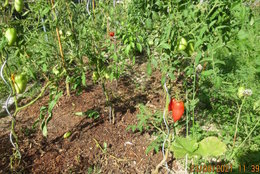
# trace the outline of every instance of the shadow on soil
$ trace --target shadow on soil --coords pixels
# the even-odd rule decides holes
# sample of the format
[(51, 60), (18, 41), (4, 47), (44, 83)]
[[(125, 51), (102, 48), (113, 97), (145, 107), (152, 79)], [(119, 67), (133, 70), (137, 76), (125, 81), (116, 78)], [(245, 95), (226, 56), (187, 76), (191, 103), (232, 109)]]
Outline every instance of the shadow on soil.
[(260, 171), (260, 151), (255, 151), (248, 149), (244, 149), (240, 151), (239, 151), (236, 156), (238, 161), (239, 165), (238, 167), (233, 169), (233, 172), (236, 173), (248, 173), (246, 174), (255, 173), (259, 173)]

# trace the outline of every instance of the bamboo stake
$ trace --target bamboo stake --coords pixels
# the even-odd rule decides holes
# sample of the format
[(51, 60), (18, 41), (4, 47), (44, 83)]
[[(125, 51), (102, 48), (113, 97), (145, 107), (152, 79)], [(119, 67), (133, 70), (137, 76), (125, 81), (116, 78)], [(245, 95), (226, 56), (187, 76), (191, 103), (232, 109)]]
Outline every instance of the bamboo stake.
[[(62, 45), (60, 37), (59, 30), (58, 26), (56, 26), (56, 32), (58, 40), (60, 53), (62, 60), (62, 64), (64, 69), (66, 70), (64, 56), (63, 52)], [(66, 81), (66, 88), (67, 96), (70, 97), (70, 89), (69, 82)], [(54, 13), (54, 15), (57, 21), (57, 18), (54, 7), (54, 0), (51, 0), (52, 5), (52, 9)]]

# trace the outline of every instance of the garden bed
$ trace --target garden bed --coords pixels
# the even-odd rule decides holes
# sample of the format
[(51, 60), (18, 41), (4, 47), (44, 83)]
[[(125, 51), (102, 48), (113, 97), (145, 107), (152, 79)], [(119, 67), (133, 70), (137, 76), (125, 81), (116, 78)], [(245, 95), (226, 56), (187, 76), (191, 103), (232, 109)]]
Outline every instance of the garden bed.
[[(160, 86), (153, 86), (158, 83), (159, 74), (155, 72), (155, 75), (145, 82), (144, 78), (140, 78), (140, 84), (151, 86), (144, 92), (135, 89), (137, 84), (133, 82), (131, 78), (120, 79), (117, 90), (117, 94), (122, 94), (115, 100), (115, 124), (110, 123), (108, 117), (108, 109), (105, 105), (105, 98), (103, 95), (101, 87), (94, 84), (89, 85), (80, 95), (73, 94), (70, 98), (62, 96), (53, 111), (53, 117), (48, 126), (48, 138), (43, 137), (41, 130), (37, 129), (32, 129), (33, 124), (40, 115), (40, 107), (48, 105), (48, 96), (43, 97), (34, 104), (18, 114), (17, 119), (17, 130), (19, 138), (19, 142), (22, 159), (21, 163), (16, 170), (27, 173), (67, 173), (71, 172), (84, 173), (89, 170), (95, 170), (95, 172), (108, 173), (150, 173), (163, 158), (161, 152), (156, 154), (152, 152), (146, 154), (146, 148), (155, 138), (147, 133), (143, 134), (137, 133), (136, 134), (126, 130), (129, 125), (137, 124), (136, 115), (138, 112), (137, 107), (139, 103), (146, 104), (152, 108), (160, 108), (163, 101), (163, 92)], [(10, 173), (9, 158), (12, 154), (12, 147), (9, 141), (9, 135), (10, 117), (1, 119), (1, 149), (1, 173)], [(74, 113), (87, 111), (87, 110), (97, 110), (101, 117), (95, 119), (77, 116)], [(69, 138), (65, 139), (62, 136), (69, 130), (72, 134)], [(110, 83), (109, 88), (114, 87), (116, 83)], [(175, 164), (173, 160), (169, 158), (171, 166)], [(105, 150), (104, 143), (108, 144)], [(26, 104), (26, 99), (21, 102)], [(151, 92), (156, 89), (157, 93)], [(178, 165), (173, 168), (178, 169)], [(103, 153), (102, 149), (107, 151)]]

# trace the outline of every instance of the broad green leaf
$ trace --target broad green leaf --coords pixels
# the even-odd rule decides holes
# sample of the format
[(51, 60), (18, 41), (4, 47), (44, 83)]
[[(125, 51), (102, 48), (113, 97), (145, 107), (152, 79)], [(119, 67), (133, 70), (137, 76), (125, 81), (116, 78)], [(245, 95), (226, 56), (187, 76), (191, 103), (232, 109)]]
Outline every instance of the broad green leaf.
[(222, 142), (216, 137), (208, 137), (199, 142), (199, 147), (197, 151), (196, 150), (196, 154), (201, 156), (204, 157), (217, 157), (225, 153), (226, 151), (226, 145)]
[(175, 159), (176, 158), (184, 158), (186, 155), (187, 153), (189, 156), (193, 156), (195, 151), (198, 149), (198, 144), (196, 140), (191, 138), (191, 137), (184, 138), (180, 137), (176, 137), (176, 139), (172, 145), (171, 144), (170, 150), (173, 151)]

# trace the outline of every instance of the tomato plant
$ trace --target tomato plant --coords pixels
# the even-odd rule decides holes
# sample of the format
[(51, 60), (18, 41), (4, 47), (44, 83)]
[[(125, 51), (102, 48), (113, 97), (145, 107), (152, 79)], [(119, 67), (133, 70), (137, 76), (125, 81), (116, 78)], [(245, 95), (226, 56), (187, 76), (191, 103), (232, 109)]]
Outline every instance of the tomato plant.
[[(156, 152), (167, 139), (165, 135), (176, 134), (175, 138), (180, 140), (182, 136), (179, 132), (185, 128), (187, 138), (191, 133), (193, 138), (202, 139), (210, 135), (215, 134), (224, 139), (227, 144), (233, 144), (233, 148), (228, 149), (234, 154), (241, 149), (246, 146), (251, 150), (259, 151), (259, 128), (257, 127), (259, 110), (259, 81), (260, 77), (259, 42), (259, 17), (258, 6), (248, 1), (164, 1), (160, 0), (152, 1), (132, 0), (116, 6), (112, 5), (112, 1), (98, 1), (86, 8), (86, 4), (74, 1), (50, 1), (40, 0), (26, 3), (26, 11), (24, 11), (24, 0), (14, 0), (14, 4), (7, 0), (1, 0), (0, 24), (2, 31), (0, 35), (0, 60), (3, 65), (7, 52), (9, 59), (7, 63), (8, 71), (3, 75), (8, 77), (10, 73), (19, 71), (24, 72), (38, 84), (47, 82), (52, 84), (52, 89), (63, 90), (66, 83), (66, 91), (75, 90), (78, 95), (89, 85), (101, 85), (106, 99), (105, 107), (109, 107), (109, 114), (113, 112), (112, 106), (119, 100), (113, 100), (113, 97), (117, 97), (117, 86), (121, 78), (127, 78), (132, 84), (132, 79), (143, 89), (150, 85), (146, 84), (148, 78), (155, 75), (161, 85), (168, 87), (166, 101), (162, 114), (162, 108), (158, 107), (155, 112), (150, 112), (148, 106), (140, 108), (141, 113), (138, 117), (138, 129), (153, 132), (158, 138), (154, 144)], [(26, 75), (18, 74), (13, 80), (13, 93), (23, 93), (27, 85)], [(169, 128), (161, 123), (171, 123), (172, 119), (168, 120), (161, 116), (166, 112), (167, 108), (171, 112), (174, 123), (180, 120), (185, 112), (185, 120), (176, 124), (168, 124)], [(136, 68), (140, 65), (142, 73), (141, 83), (135, 77)], [(42, 127), (45, 136), (47, 136), (47, 124), (51, 118), (51, 111), (49, 117), (43, 119), (45, 123)], [(168, 94), (173, 97), (179, 95), (187, 102), (179, 101), (177, 97), (171, 99), (167, 107)], [(2, 99), (2, 87), (8, 95), (8, 89), (0, 83)], [(212, 127), (212, 132), (202, 130), (207, 126)], [(189, 147), (185, 138), (180, 144)], [(176, 144), (175, 139), (171, 139), (167, 142)], [(50, 108), (54, 108), (54, 103), (50, 103)], [(187, 150), (188, 158), (193, 158)], [(245, 87), (238, 87), (242, 84), (246, 84)], [(233, 124), (236, 116), (237, 123)], [(133, 78), (128, 78), (129, 73)], [(199, 144), (194, 143), (194, 148)], [(190, 161), (196, 163), (196, 159)]]

